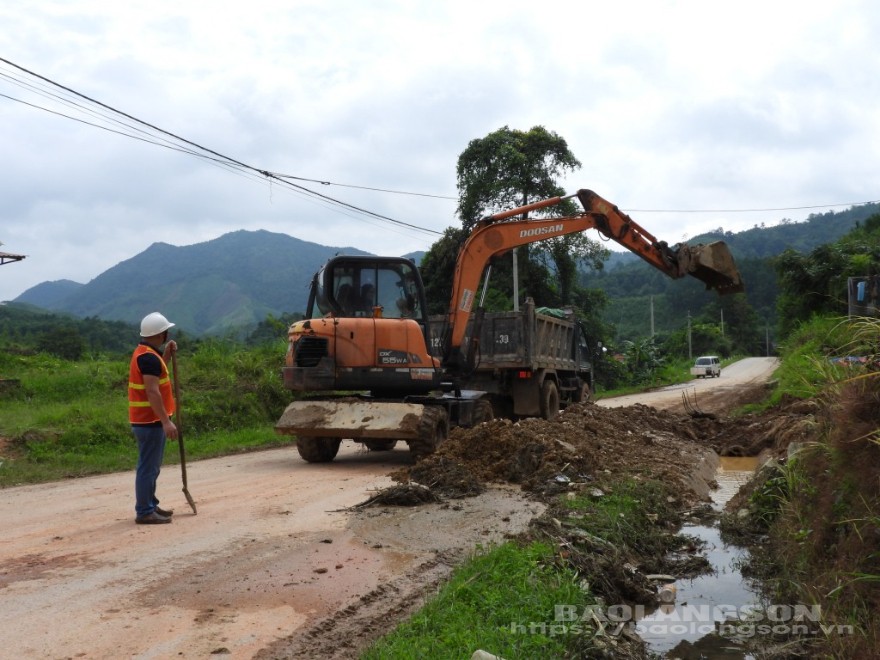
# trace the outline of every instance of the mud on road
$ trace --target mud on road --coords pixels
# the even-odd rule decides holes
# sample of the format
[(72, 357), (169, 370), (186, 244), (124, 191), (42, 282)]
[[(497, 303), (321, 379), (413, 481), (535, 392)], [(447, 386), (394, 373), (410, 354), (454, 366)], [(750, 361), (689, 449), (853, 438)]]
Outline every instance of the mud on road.
[[(160, 497), (177, 511), (173, 525), (134, 526), (131, 515), (133, 474), (121, 474), (4, 490), (0, 507), (4, 531), (0, 544), (0, 620), (5, 652), (16, 657), (299, 657), (350, 657), (420, 606), (425, 598), (476, 545), (494, 543), (521, 532), (544, 511), (547, 498), (603, 474), (625, 473), (675, 483), (683, 500), (700, 501), (711, 484), (716, 452), (779, 451), (810, 410), (732, 420), (723, 413), (744, 400), (760, 396), (774, 364), (764, 362), (764, 376), (747, 376), (740, 385), (725, 372), (715, 384), (729, 388), (720, 396), (707, 391), (696, 402), (707, 415), (699, 417), (643, 405), (618, 407), (572, 406), (555, 420), (493, 421), (472, 430), (455, 430), (437, 454), (412, 467), (407, 451), (367, 452), (347, 441), (333, 464), (306, 464), (289, 448), (197, 462), (188, 467), (189, 485), (200, 514), (192, 516), (181, 493), (175, 466), (167, 467), (160, 478)], [(431, 487), (441, 501), (412, 507), (358, 506), (380, 491), (412, 481)]]

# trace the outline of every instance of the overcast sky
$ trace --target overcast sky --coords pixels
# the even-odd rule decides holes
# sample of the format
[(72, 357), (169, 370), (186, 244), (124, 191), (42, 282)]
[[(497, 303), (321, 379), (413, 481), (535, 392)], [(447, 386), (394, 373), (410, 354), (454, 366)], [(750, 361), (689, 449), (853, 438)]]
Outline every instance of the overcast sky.
[[(435, 232), (456, 224), (455, 165), (468, 142), (505, 126), (523, 131), (540, 124), (564, 138), (583, 167), (563, 182), (569, 192), (589, 187), (627, 211), (655, 236), (673, 244), (715, 227), (736, 231), (880, 199), (880, 47), (880, 4), (867, 1), (658, 2), (382, 1), (150, 2), (5, 0), (0, 6), (0, 56), (117, 109), (259, 169), (344, 185), (301, 184), (358, 207)], [(26, 105), (21, 101), (97, 123), (98, 119), (35, 92), (32, 78), (0, 62), (0, 137), (3, 157), (0, 184), (0, 251), (29, 255), (25, 261), (0, 266), (0, 300), (11, 299), (40, 282), (67, 278), (84, 283), (158, 241), (179, 245), (199, 243), (238, 229), (264, 229), (327, 245), (352, 246), (389, 256), (428, 248), (437, 236), (348, 211), (180, 152), (112, 133)], [(658, 213), (654, 210), (716, 210), (702, 213)], [(370, 191), (362, 188), (419, 193), (425, 197)], [(789, 209), (734, 214), (731, 209)]]

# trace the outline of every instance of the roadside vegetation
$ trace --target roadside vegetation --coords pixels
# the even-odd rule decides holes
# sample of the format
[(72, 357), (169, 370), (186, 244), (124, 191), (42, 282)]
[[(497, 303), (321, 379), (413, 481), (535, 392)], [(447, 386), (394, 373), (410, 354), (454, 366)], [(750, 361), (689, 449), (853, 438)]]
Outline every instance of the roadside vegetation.
[[(69, 359), (27, 348), (6, 348), (0, 354), (0, 487), (133, 469), (138, 453), (127, 420), (127, 391), (129, 355), (120, 353), (92, 354), (85, 358)], [(278, 418), (291, 397), (281, 384), (280, 364), (287, 346), (278, 340), (253, 347), (218, 340), (180, 342), (179, 365), (183, 431), (188, 457), (196, 459), (285, 444), (289, 441), (273, 433), (272, 422)], [(171, 442), (166, 451), (166, 464), (178, 461), (178, 452)]]
[(542, 517), (533, 522), (530, 531), (517, 540), (478, 550), (419, 612), (376, 643), (361, 656), (364, 660), (423, 657), (438, 658), (468, 658), (477, 648), (505, 658), (596, 657), (641, 658), (641, 643), (627, 627), (607, 617), (608, 607), (638, 599), (645, 604), (649, 591), (635, 580), (626, 567), (630, 563), (652, 572), (669, 571), (666, 555), (692, 541), (672, 533), (680, 521), (664, 483), (618, 478), (588, 492), (560, 500)]
[(800, 637), (775, 641), (786, 646), (793, 657), (875, 657), (880, 644), (880, 498), (880, 323), (877, 319), (847, 320), (817, 316), (794, 331), (786, 345), (775, 400), (808, 399), (817, 405), (814, 441), (790, 450), (787, 459), (767, 465), (755, 479), (742, 507), (749, 517), (732, 515), (725, 522), (725, 530), (754, 542), (749, 569), (764, 585), (770, 603), (801, 603), (820, 606), (826, 635), (811, 639)]

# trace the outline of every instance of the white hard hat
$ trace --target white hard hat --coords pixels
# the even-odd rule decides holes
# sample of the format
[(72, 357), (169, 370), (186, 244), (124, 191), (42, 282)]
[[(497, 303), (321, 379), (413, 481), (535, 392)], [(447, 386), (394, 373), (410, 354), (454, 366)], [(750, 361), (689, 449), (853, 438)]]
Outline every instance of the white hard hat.
[(151, 337), (162, 333), (176, 324), (169, 322), (160, 312), (152, 312), (142, 319), (140, 329), (140, 335), (143, 337)]

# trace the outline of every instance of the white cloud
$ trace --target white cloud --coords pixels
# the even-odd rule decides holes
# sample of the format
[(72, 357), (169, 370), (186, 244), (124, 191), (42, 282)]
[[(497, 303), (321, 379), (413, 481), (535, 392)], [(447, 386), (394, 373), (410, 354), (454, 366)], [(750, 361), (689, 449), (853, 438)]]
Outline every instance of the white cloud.
[[(11, 0), (0, 5), (0, 56), (195, 142), (258, 167), (298, 176), (361, 186), (455, 196), (455, 161), (468, 142), (506, 125), (525, 130), (539, 124), (562, 135), (584, 166), (565, 181), (569, 191), (589, 186), (624, 209), (743, 209), (865, 201), (880, 197), (874, 183), (880, 154), (880, 118), (876, 113), (880, 56), (873, 44), (880, 12), (871, 2), (743, 2), (732, 5), (691, 1), (598, 3), (528, 2), (285, 2), (269, 0), (256, 6), (225, 2), (128, 4), (94, 0), (33, 3)], [(0, 184), (0, 237), (6, 250), (30, 255), (27, 260), (0, 268), (0, 301), (42, 281), (65, 278), (85, 282), (157, 241), (192, 245), (238, 229), (267, 229), (326, 244), (347, 245), (394, 255), (430, 246), (430, 236), (338, 210), (273, 185), (243, 177), (188, 156), (67, 120), (0, 97), (0, 142), (4, 147)], [(455, 201), (313, 185), (320, 192), (386, 216), (439, 231), (454, 222)], [(791, 212), (683, 214), (631, 213), (650, 232), (671, 242), (720, 226), (733, 230), (807, 216), (808, 210)], [(51, 102), (0, 77), (0, 93), (48, 107)]]

